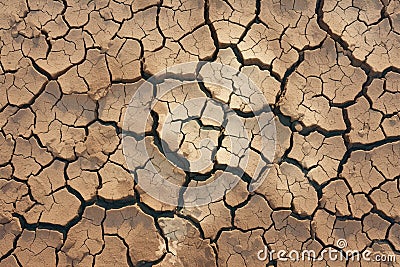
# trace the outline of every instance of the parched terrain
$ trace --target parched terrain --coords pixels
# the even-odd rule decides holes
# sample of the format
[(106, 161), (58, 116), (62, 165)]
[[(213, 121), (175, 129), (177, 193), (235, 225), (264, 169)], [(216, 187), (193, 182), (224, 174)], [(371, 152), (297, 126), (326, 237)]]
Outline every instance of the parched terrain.
[[(400, 266), (400, 1), (393, 0), (125, 0), (0, 0), (0, 267), (27, 266), (221, 266)], [(153, 75), (173, 65), (194, 61), (211, 61), (230, 66), (247, 75), (260, 90), (271, 108), (276, 129), (275, 154), (272, 158), (264, 158), (260, 146), (259, 112), (251, 112), (239, 92), (230, 92), (216, 86), (199, 83), (180, 87), (162, 97), (152, 111), (144, 131), (149, 158), (137, 158), (139, 169), (130, 169), (124, 156), (135, 157), (135, 150), (123, 151), (124, 116), (131, 99), (140, 86)], [(235, 168), (242, 170), (239, 183), (219, 199), (197, 207), (185, 207), (183, 189), (176, 203), (163, 203), (137, 185), (137, 179), (151, 179), (154, 175), (147, 166), (150, 160), (162, 176), (180, 186), (199, 186), (220, 177), (232, 157), (242, 152), (249, 154), (248, 165), (237, 163)], [(344, 250), (373, 251), (397, 256), (397, 262), (334, 261), (323, 256), (319, 261), (281, 261), (274, 257), (261, 261), (256, 254), (266, 246), (270, 251), (313, 250), (317, 253), (327, 248), (337, 248), (338, 240), (347, 241)], [(190, 99), (207, 98), (224, 105), (205, 105), (194, 120), (174, 119), (174, 108), (185, 107), (189, 113)], [(226, 111), (223, 107), (228, 106), (246, 126), (246, 131), (228, 135), (224, 123)], [(256, 170), (255, 161), (262, 161), (270, 169), (263, 183), (253, 192), (248, 186)], [(165, 144), (182, 158), (197, 162), (196, 167), (180, 168), (166, 157)], [(169, 124), (171, 129), (180, 120), (177, 134), (169, 135), (162, 130)], [(213, 121), (199, 116), (208, 109), (215, 116)], [(229, 145), (233, 142), (242, 145), (240, 152)], [(241, 134), (249, 136), (250, 142), (241, 142)]]

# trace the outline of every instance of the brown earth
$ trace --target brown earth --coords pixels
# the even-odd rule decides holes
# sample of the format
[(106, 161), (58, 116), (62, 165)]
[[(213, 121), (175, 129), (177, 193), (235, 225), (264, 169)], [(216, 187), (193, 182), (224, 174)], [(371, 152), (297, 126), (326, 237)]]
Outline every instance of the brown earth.
[[(0, 0), (0, 266), (249, 266), (354, 266), (400, 266), (400, 2), (396, 0), (287, 0), (283, 1), (263, 0), (150, 0)], [(122, 136), (124, 115), (130, 100), (140, 85), (153, 74), (175, 64), (201, 60), (220, 62), (242, 71), (260, 88), (273, 111), (277, 130), (275, 158), (271, 159), (268, 177), (255, 192), (248, 192), (248, 181), (244, 179), (224, 197), (205, 206), (184, 208), (159, 202), (138, 187), (125, 161), (122, 148)], [(195, 85), (164, 96), (148, 122), (146, 139), (152, 159), (163, 174), (181, 184), (192, 176), (169, 163), (156, 145), (162, 133), (162, 126), (173, 109), (193, 97), (210, 97), (227, 104), (240, 115), (249, 111), (238, 96), (217, 87)], [(257, 252), (266, 246), (276, 251), (314, 249), (317, 253), (335, 244), (340, 239), (347, 239), (347, 249), (363, 251), (367, 248), (398, 256), (397, 263), (345, 262), (305, 262), (258, 261)], [(205, 137), (216, 144), (224, 132), (209, 120), (210, 127), (194, 122), (186, 123), (178, 137), (180, 153), (191, 160), (199, 159), (201, 153), (214, 148), (201, 142)], [(217, 148), (214, 162), (198, 173), (214, 180), (221, 174), (215, 163), (226, 164), (233, 153), (226, 137)], [(242, 117), (253, 138), (248, 147), (251, 163), (243, 169), (250, 177), (255, 168), (251, 162), (261, 159), (254, 114)], [(144, 160), (142, 170), (131, 170), (143, 176), (147, 166)], [(193, 179), (189, 185), (204, 183)]]

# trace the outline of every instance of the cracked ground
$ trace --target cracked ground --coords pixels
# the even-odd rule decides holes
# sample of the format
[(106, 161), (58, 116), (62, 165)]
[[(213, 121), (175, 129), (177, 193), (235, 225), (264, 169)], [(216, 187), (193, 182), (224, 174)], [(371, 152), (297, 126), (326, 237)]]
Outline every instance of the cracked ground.
[[(0, 0), (0, 266), (249, 266), (400, 266), (400, 2), (396, 0), (280, 0), (58, 0)], [(133, 95), (144, 81), (167, 67), (190, 61), (211, 61), (228, 65), (244, 73), (259, 87), (272, 110), (276, 127), (276, 150), (273, 159), (260, 159), (270, 166), (268, 176), (254, 192), (250, 192), (249, 183), (255, 168), (251, 163), (261, 158), (256, 122), (258, 115), (249, 111), (238, 95), (201, 83), (181, 87), (160, 99), (147, 123), (145, 138), (150, 157), (164, 176), (180, 185), (198, 185), (219, 177), (233, 152), (229, 145), (229, 137), (216, 120), (198, 119), (182, 122), (176, 135), (164, 136), (161, 127), (172, 120), (167, 115), (193, 98), (207, 97), (228, 105), (248, 126), (251, 142), (245, 147), (250, 159), (238, 184), (222, 198), (200, 207), (185, 207), (159, 202), (138, 186), (134, 177), (146, 177), (146, 159), (139, 170), (130, 170), (126, 163), (122, 146), (124, 114)], [(318, 252), (335, 245), (339, 239), (347, 239), (347, 250), (370, 250), (399, 256), (396, 263), (344, 261), (295, 262), (257, 259), (257, 252), (265, 247), (274, 251), (312, 249)], [(182, 170), (166, 159), (162, 143), (185, 159), (201, 161), (191, 171)], [(224, 111), (215, 106), (213, 112), (223, 120)]]

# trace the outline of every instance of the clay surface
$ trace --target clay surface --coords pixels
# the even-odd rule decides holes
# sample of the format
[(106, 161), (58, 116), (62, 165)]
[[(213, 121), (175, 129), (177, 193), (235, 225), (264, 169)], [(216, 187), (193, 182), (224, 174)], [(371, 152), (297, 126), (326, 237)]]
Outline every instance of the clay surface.
[[(225, 266), (400, 266), (400, 2), (396, 0), (160, 0), (0, 0), (0, 267), (27, 266)], [(146, 122), (144, 141), (149, 153), (149, 158), (136, 157), (139, 168), (131, 170), (125, 160), (125, 155), (135, 156), (135, 152), (122, 149), (125, 113), (132, 98), (140, 86), (154, 74), (177, 63), (211, 61), (228, 65), (245, 74), (260, 90), (270, 106), (276, 129), (275, 152), (270, 158), (262, 158), (260, 130), (257, 124), (260, 114), (252, 111), (238, 93), (232, 93), (219, 86), (202, 83), (180, 86), (161, 97)], [(201, 186), (220, 177), (235, 151), (231, 140), (238, 142), (249, 156), (248, 165), (237, 164), (244, 174), (229, 173), (240, 181), (221, 198), (199, 207), (181, 207), (184, 191), (175, 203), (162, 203), (137, 184), (135, 178), (151, 180), (155, 174), (149, 167), (150, 160), (168, 181), (178, 186)], [(348, 241), (345, 250), (370, 250), (397, 255), (397, 263), (345, 262), (283, 262), (275, 258), (260, 261), (256, 253), (266, 247), (274, 251), (314, 249), (317, 253), (336, 244), (341, 239)], [(228, 106), (245, 125), (240, 133), (251, 137), (248, 143), (240, 143), (240, 138), (226, 132), (223, 126), (226, 110)], [(174, 118), (177, 108), (192, 109), (190, 99), (207, 98), (222, 104), (207, 104), (189, 121)], [(267, 177), (255, 191), (249, 190), (249, 181), (256, 172), (258, 160), (270, 168)], [(169, 151), (196, 163), (179, 165), (165, 156)], [(133, 132), (126, 140), (136, 144), (140, 141)], [(217, 119), (202, 118), (202, 112), (211, 112)], [(165, 133), (169, 122), (176, 134)], [(171, 194), (160, 187), (160, 194)]]

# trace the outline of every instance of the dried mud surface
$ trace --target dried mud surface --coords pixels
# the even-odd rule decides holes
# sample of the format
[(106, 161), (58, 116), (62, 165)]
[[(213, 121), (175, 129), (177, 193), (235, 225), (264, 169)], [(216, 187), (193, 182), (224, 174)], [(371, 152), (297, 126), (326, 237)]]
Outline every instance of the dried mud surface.
[[(274, 251), (312, 249), (318, 252), (344, 238), (348, 243), (347, 249), (363, 251), (367, 248), (400, 255), (400, 2), (393, 0), (350, 1), (320, 0), (269, 0), (151, 0), (147, 1), (135, 0), (0, 0), (0, 266), (263, 266), (269, 265), (288, 266), (389, 266), (383, 263), (337, 262), (321, 261), (316, 263), (262, 262), (257, 259), (257, 252), (265, 246)], [(240, 69), (261, 88), (274, 114), (277, 131), (277, 148), (267, 180), (254, 192), (248, 192), (246, 177), (222, 199), (201, 207), (183, 208), (160, 203), (138, 187), (125, 162), (121, 141), (124, 113), (132, 96), (143, 81), (164, 68), (179, 63), (201, 60), (215, 61)], [(246, 117), (246, 108), (235, 96), (218, 89), (199, 85), (166, 97), (152, 113), (147, 136), (153, 160), (158, 161), (161, 170), (178, 181), (200, 183), (187, 173), (173, 168), (163, 158), (158, 146), (161, 125), (171, 105), (184, 102), (187, 93), (215, 98), (227, 103), (250, 123), (258, 116)], [(205, 136), (219, 143), (216, 161), (223, 164), (230, 152), (219, 140), (221, 128), (189, 123), (182, 130), (181, 148), (185, 156), (196, 157)], [(219, 166), (214, 165), (200, 174), (212, 179), (220, 174)], [(252, 158), (260, 158), (256, 137), (248, 148)], [(245, 173), (252, 173), (250, 165)]]

